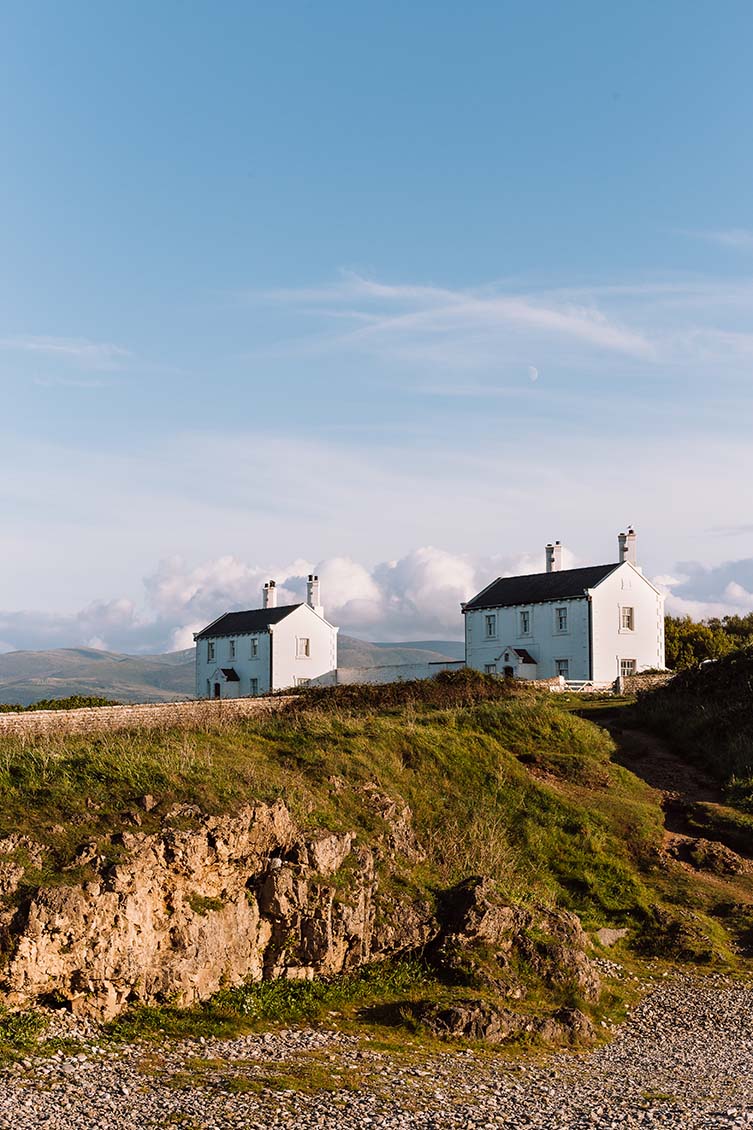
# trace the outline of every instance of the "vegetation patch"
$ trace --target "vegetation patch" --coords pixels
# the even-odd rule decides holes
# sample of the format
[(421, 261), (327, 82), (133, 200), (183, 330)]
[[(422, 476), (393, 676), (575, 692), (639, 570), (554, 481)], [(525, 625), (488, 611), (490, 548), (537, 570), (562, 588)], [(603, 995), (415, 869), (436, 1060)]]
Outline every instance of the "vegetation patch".
[(61, 711), (78, 709), (103, 707), (120, 705), (119, 702), (102, 697), (74, 695), (55, 699), (42, 699), (28, 706), (13, 704), (0, 704), (0, 713), (21, 713), (35, 711)]
[(187, 900), (192, 911), (200, 916), (204, 916), (213, 911), (219, 911), (223, 909), (225, 904), (220, 898), (207, 896), (203, 896), (196, 894), (191, 894)]
[(683, 756), (699, 765), (726, 788), (730, 797), (737, 806), (753, 812), (753, 647), (747, 647), (714, 661), (683, 671), (668, 684), (639, 696), (636, 705), (627, 713), (630, 722), (660, 735)]

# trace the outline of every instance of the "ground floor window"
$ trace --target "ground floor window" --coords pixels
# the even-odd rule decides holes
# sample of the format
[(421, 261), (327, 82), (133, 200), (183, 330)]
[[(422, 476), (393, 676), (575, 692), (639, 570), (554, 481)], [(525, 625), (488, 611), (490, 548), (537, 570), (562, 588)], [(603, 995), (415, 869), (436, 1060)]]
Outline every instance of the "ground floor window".
[(497, 673), (497, 667), (496, 663), (485, 664), (485, 673), (488, 674), (492, 674), (492, 675)]
[(569, 659), (557, 659), (555, 662), (555, 672), (557, 676), (561, 676), (567, 680), (569, 677)]
[(258, 695), (259, 691), (259, 682), (257, 678), (250, 678), (250, 687), (249, 692), (251, 696)]
[(623, 677), (632, 675), (636, 673), (636, 659), (620, 659), (620, 673)]

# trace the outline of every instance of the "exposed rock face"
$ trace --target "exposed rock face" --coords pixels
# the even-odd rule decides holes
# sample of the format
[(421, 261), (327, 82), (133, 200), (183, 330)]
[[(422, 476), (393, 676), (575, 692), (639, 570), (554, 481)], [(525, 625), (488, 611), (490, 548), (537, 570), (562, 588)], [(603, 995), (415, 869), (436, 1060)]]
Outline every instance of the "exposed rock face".
[[(40, 888), (15, 910), (12, 897), (24, 871), (15, 861), (22, 846), (17, 837), (0, 842), (0, 889), (6, 906), (0, 918), (8, 958), (0, 982), (9, 1003), (26, 1004), (48, 997), (63, 998), (80, 1014), (111, 1018), (129, 1002), (174, 999), (183, 1005), (207, 997), (219, 988), (253, 978), (283, 976), (300, 978), (340, 972), (386, 953), (417, 947), (437, 930), (428, 906), (419, 906), (389, 923), (381, 938), (375, 935), (374, 923), (379, 905), (376, 877), (376, 849), (355, 848), (352, 834), (305, 837), (295, 825), (284, 803), (245, 809), (234, 816), (202, 817), (181, 807), (172, 812), (176, 822), (192, 816), (194, 825), (188, 829), (166, 825), (160, 833), (125, 832), (115, 838), (125, 862), (110, 865), (95, 855), (96, 845), (84, 845), (75, 863), (88, 864), (93, 877), (83, 882)], [(386, 812), (385, 846), (392, 836), (406, 837), (406, 815)]]
[(536, 905), (530, 907), (511, 905), (504, 900), (496, 884), (489, 879), (473, 878), (448, 893), (446, 929), (437, 946), (435, 957), (441, 965), (459, 975), (465, 975), (469, 984), (486, 985), (511, 998), (519, 998), (525, 995), (525, 984), (518, 975), (519, 962), (525, 962), (528, 982), (531, 970), (547, 987), (574, 988), (585, 1000), (594, 1001), (599, 997), (601, 986), (597, 969), (588, 956), (589, 942), (577, 916), (567, 911)]
[[(509, 906), (492, 880), (472, 878), (448, 893), (438, 913), (417, 893), (380, 888), (379, 871), (387, 874), (397, 859), (419, 864), (424, 858), (412, 828), (410, 811), (375, 790), (364, 790), (381, 831), (365, 848), (352, 832), (303, 834), (283, 803), (249, 807), (233, 815), (211, 817), (187, 806), (177, 806), (166, 815), (160, 832), (126, 831), (111, 837), (106, 860), (96, 842), (83, 843), (76, 854), (70, 883), (23, 889), (24, 861), (40, 869), (45, 859), (41, 847), (19, 836), (0, 841), (0, 940), (5, 958), (0, 969), (0, 988), (9, 1004), (22, 1006), (53, 999), (66, 1002), (75, 1013), (100, 1018), (112, 1018), (129, 1003), (175, 1000), (183, 1006), (249, 979), (329, 976), (383, 957), (423, 949), (446, 971), (498, 997), (521, 998), (532, 977), (556, 991), (574, 989), (589, 1001), (599, 996), (599, 979), (586, 953), (587, 939), (576, 916), (552, 909)], [(537, 1018), (478, 1000), (439, 1012), (427, 1006), (426, 1020), (437, 1032), (498, 1041), (529, 1031), (551, 1042), (569, 1042), (573, 1032), (588, 1036), (586, 1017), (567, 1010)], [(525, 962), (527, 981), (517, 975)]]
[(542, 1016), (528, 1015), (492, 1005), (482, 1000), (468, 1000), (447, 1008), (431, 1007), (424, 1012), (421, 1018), (424, 1024), (439, 1036), (465, 1038), (499, 1044), (521, 1036), (535, 1036), (542, 1042), (549, 1044), (581, 1044), (593, 1042), (596, 1034), (592, 1022), (582, 1011), (574, 1008), (562, 1008), (551, 1014)]
[(751, 872), (751, 863), (723, 843), (702, 838), (674, 834), (667, 850), (668, 854), (681, 862), (688, 864), (697, 870), (708, 871), (718, 875), (737, 875)]

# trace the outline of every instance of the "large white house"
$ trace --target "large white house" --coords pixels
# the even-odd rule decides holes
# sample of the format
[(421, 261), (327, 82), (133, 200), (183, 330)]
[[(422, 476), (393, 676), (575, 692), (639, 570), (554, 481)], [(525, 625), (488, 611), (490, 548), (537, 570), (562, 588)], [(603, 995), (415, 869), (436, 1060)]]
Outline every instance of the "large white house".
[(264, 585), (262, 609), (227, 612), (194, 636), (196, 643), (196, 694), (198, 698), (234, 698), (265, 694), (305, 684), (319, 677), (337, 671), (337, 629), (326, 620), (320, 600), (319, 578), (309, 574), (306, 602), (278, 607), (275, 580)]
[(528, 679), (543, 679), (561, 675), (566, 680), (604, 683), (645, 670), (665, 667), (664, 595), (644, 576), (636, 561), (636, 533), (632, 529), (618, 536), (618, 562), (572, 569), (562, 569), (562, 547), (559, 542), (546, 546), (546, 573), (499, 578), (463, 606), (467, 666), (483, 671)]

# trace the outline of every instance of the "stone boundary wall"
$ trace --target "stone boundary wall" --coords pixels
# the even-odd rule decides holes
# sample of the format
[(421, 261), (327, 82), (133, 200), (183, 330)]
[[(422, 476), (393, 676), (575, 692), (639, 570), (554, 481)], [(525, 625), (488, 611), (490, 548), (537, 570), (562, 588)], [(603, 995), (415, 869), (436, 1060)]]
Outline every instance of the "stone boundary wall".
[[(385, 665), (355, 668), (356, 667), (338, 667), (334, 674), (333, 682), (337, 685), (358, 684), (383, 684), (428, 679), (445, 670), (456, 670), (465, 667), (465, 660), (448, 660), (422, 663)], [(329, 676), (324, 676), (319, 680), (312, 680), (312, 683), (320, 682), (324, 686)]]
[(675, 671), (659, 672), (621, 676), (617, 680), (616, 691), (621, 694), (638, 694), (645, 691), (649, 691), (665, 685), (674, 677)]
[(281, 710), (293, 700), (293, 696), (264, 697), (217, 700), (207, 700), (85, 708), (61, 710), (0, 713), (0, 736), (28, 736), (87, 733), (132, 729), (154, 729), (176, 727), (190, 729), (216, 725), (245, 717), (254, 717)]

